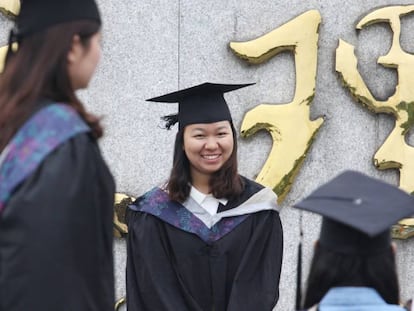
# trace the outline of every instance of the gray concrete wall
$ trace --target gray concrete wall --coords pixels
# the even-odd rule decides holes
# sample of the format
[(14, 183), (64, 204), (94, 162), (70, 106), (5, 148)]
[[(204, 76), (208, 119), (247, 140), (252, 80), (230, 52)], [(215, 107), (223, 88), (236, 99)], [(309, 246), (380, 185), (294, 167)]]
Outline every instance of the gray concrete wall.
[[(354, 25), (360, 18), (380, 6), (413, 3), (405, 0), (363, 1), (355, 0), (303, 1), (193, 0), (164, 0), (118, 1), (98, 0), (104, 21), (103, 34), (103, 59), (89, 89), (80, 93), (88, 108), (104, 117), (106, 136), (101, 142), (102, 150), (116, 178), (118, 191), (137, 196), (153, 186), (166, 180), (171, 166), (175, 131), (166, 131), (159, 128), (160, 116), (175, 112), (176, 105), (149, 103), (144, 99), (207, 81), (218, 82), (256, 82), (256, 85), (226, 96), (237, 127), (241, 124), (245, 112), (262, 102), (286, 103), (292, 100), (295, 87), (295, 66), (292, 54), (284, 53), (259, 66), (248, 65), (236, 57), (228, 47), (229, 41), (244, 41), (256, 38), (311, 9), (317, 9), (323, 17), (319, 32), (318, 66), (315, 98), (311, 107), (311, 117), (325, 116), (325, 121), (289, 194), (282, 204), (281, 214), (285, 236), (284, 259), (280, 289), (280, 299), (275, 311), (294, 310), (299, 213), (290, 207), (316, 187), (346, 168), (356, 169), (398, 185), (398, 173), (392, 170), (378, 172), (372, 164), (372, 157), (393, 127), (394, 121), (390, 116), (372, 114), (354, 102), (348, 91), (343, 88), (335, 70), (335, 52), (339, 37), (355, 45), (363, 77), (375, 95), (384, 99), (393, 93), (397, 80), (395, 72), (376, 65), (376, 58), (387, 51), (391, 43), (391, 33), (387, 27), (376, 26), (363, 31), (357, 36)], [(240, 172), (251, 179), (259, 172), (271, 147), (271, 138), (265, 133), (259, 133), (249, 140), (239, 139)], [(413, 241), (398, 242), (398, 261), (403, 301), (414, 295), (414, 274), (409, 267), (414, 262)], [(303, 213), (305, 237), (305, 276), (308, 269), (312, 251), (312, 243), (318, 236), (320, 217)], [(125, 295), (125, 245), (123, 239), (115, 242), (117, 297)], [(406, 50), (414, 53), (414, 17), (404, 19), (402, 41)], [(1, 16), (0, 43), (5, 44), (9, 22)]]

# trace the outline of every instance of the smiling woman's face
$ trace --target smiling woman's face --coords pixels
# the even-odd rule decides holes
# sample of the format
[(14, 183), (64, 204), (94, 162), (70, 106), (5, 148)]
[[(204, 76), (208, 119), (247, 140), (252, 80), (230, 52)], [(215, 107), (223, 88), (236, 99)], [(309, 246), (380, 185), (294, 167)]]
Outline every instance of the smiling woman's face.
[(222, 167), (230, 157), (233, 151), (234, 145), (232, 129), (229, 121), (220, 121), (218, 122), (205, 124), (205, 123), (192, 124), (185, 127), (184, 132), (184, 151), (190, 163), (190, 170), (193, 178), (198, 175), (210, 175), (222, 168)]

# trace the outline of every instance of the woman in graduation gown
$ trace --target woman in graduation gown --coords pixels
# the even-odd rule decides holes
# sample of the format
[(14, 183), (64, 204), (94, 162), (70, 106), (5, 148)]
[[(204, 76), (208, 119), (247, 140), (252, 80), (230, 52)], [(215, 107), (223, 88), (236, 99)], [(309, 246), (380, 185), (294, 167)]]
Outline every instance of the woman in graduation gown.
[(166, 117), (168, 127), (178, 121), (179, 127), (175, 144), (173, 166), (170, 177), (165, 187), (156, 187), (139, 198), (130, 207), (128, 218), (127, 301), (129, 311), (148, 310), (167, 311), (237, 311), (271, 311), (278, 301), (278, 289), (282, 259), (283, 243), (282, 230), (275, 195), (273, 191), (237, 174), (237, 145), (236, 134), (228, 107), (222, 94), (247, 85), (227, 85), (206, 83), (153, 99), (150, 101), (179, 103), (179, 114)]
[(346, 171), (317, 189), (301, 202), (297, 203), (295, 207), (322, 215), (323, 219), (319, 239), (315, 245), (315, 249), (308, 278), (304, 306), (307, 311), (402, 311), (406, 310), (400, 305), (400, 298), (398, 276), (395, 257), (395, 245), (391, 243), (390, 227), (401, 219), (414, 213), (414, 197), (393, 186), (355, 171)]
[(114, 291), (112, 245), (112, 226), (114, 182), (98, 148), (97, 139), (103, 134), (97, 118), (87, 112), (75, 94), (76, 90), (87, 87), (100, 57), (100, 16), (94, 0), (70, 0), (64, 1), (30, 0), (22, 2), (21, 10), (16, 27), (11, 33), (10, 42), (18, 42), (18, 50), (9, 48), (4, 71), (0, 78), (0, 164), (0, 311), (40, 311), (47, 310), (106, 311), (113, 310)]

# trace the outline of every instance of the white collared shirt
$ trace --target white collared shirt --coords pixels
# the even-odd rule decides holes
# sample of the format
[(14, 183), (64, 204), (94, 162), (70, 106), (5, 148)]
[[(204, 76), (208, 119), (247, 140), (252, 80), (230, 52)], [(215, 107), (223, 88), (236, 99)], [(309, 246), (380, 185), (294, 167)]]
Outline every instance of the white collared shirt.
[(190, 197), (195, 201), (202, 207), (211, 215), (213, 215), (217, 214), (219, 203), (226, 205), (228, 201), (227, 199), (218, 199), (213, 196), (210, 194), (205, 194), (199, 191), (199, 190), (192, 186), (191, 189), (190, 193)]
[[(265, 188), (254, 194), (248, 199), (246, 201), (235, 207), (225, 211), (217, 213), (219, 203), (226, 204), (228, 200), (214, 198), (210, 195), (206, 195), (194, 188), (190, 192), (189, 196), (185, 202), (183, 202), (183, 206), (206, 225), (210, 229), (223, 218), (244, 215), (266, 210), (272, 210), (279, 211), (279, 207), (277, 205), (277, 195), (269, 188)], [(212, 210), (213, 216), (205, 206), (205, 197), (209, 197), (213, 199), (214, 205)], [(213, 201), (209, 199), (210, 202)]]

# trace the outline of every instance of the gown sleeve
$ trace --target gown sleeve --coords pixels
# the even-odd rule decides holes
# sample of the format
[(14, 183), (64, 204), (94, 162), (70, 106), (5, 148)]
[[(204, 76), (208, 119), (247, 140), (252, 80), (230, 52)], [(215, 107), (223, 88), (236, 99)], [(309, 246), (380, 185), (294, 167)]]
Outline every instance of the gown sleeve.
[(45, 310), (94, 311), (113, 311), (114, 295), (112, 240), (112, 212), (114, 189), (113, 179), (102, 158), (94, 139), (87, 134), (80, 134), (61, 145), (48, 156), (31, 176), (13, 193), (0, 218), (0, 311), (41, 311)]

